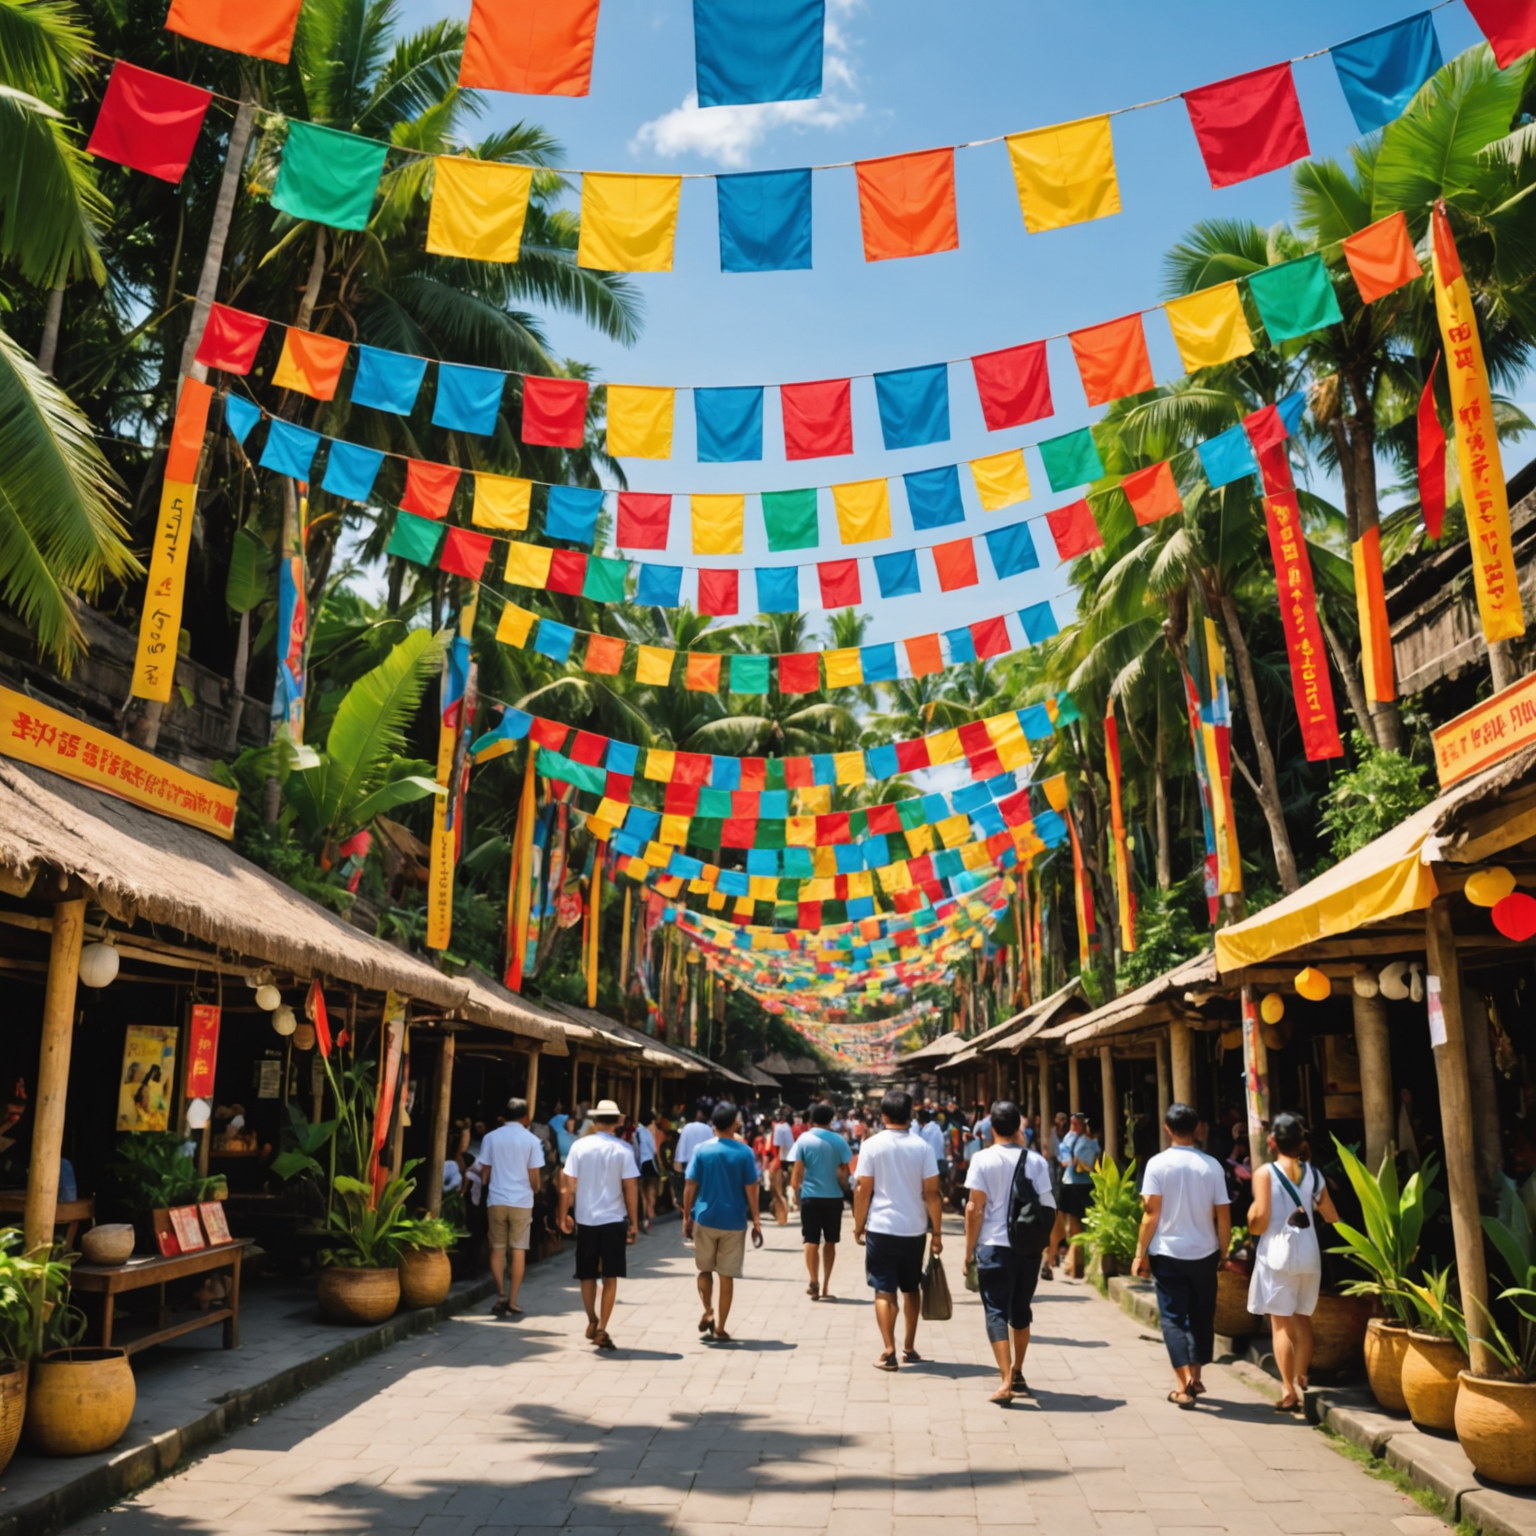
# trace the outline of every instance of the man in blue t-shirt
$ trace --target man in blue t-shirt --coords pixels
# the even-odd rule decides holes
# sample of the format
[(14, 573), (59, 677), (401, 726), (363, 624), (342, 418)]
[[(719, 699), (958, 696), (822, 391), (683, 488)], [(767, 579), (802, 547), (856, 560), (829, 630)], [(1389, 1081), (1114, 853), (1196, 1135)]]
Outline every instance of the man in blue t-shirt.
[[(830, 1129), (835, 1112), (832, 1103), (820, 1102), (811, 1109), (811, 1128), (797, 1139), (790, 1153), (793, 1187), (799, 1196), (803, 1244), (809, 1278), (808, 1293), (812, 1299), (833, 1299), (828, 1286), (834, 1264), (852, 1155), (848, 1142)], [(818, 1285), (818, 1256), (820, 1263), (820, 1281)]]
[[(717, 1342), (731, 1342), (725, 1327), (733, 1300), (734, 1282), (743, 1272), (747, 1228), (750, 1223), (755, 1246), (762, 1242), (759, 1208), (759, 1174), (752, 1150), (736, 1137), (741, 1123), (738, 1107), (724, 1100), (712, 1112), (714, 1139), (697, 1147), (687, 1164), (683, 1198), (684, 1238), (694, 1243), (698, 1290), (705, 1309), (699, 1324), (700, 1334)], [(713, 1280), (717, 1274), (720, 1280), (719, 1313), (714, 1307)]]

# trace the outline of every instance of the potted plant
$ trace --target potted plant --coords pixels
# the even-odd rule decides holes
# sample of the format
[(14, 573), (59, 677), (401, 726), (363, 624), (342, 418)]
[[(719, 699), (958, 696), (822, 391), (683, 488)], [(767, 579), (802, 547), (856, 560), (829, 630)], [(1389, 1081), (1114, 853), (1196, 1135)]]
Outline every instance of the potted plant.
[(399, 1266), (401, 1294), (405, 1305), (412, 1309), (438, 1306), (447, 1298), (453, 1279), (448, 1251), (465, 1235), (448, 1220), (441, 1217), (427, 1217), (406, 1222), (402, 1238)]
[(1232, 1228), (1226, 1256), (1217, 1273), (1217, 1301), (1213, 1331), (1227, 1338), (1241, 1338), (1259, 1330), (1260, 1320), (1248, 1310), (1247, 1300), (1253, 1257), (1251, 1239), (1246, 1227), (1239, 1226)]
[(1335, 1136), (1334, 1145), (1363, 1212), (1364, 1232), (1340, 1220), (1333, 1229), (1345, 1242), (1330, 1251), (1342, 1255), (1370, 1278), (1347, 1282), (1341, 1289), (1345, 1296), (1374, 1298), (1386, 1315), (1373, 1317), (1366, 1324), (1364, 1355), (1368, 1379), (1374, 1396), (1384, 1409), (1402, 1412), (1409, 1407), (1402, 1388), (1402, 1368), (1409, 1351), (1409, 1331), (1419, 1311), (1407, 1287), (1409, 1271), (1416, 1257), (1423, 1227), (1442, 1201), (1433, 1187), (1437, 1167), (1432, 1157), (1399, 1188), (1393, 1145), (1386, 1148), (1379, 1170), (1374, 1176), (1361, 1160)]
[(412, 1224), (404, 1206), (415, 1186), (408, 1174), (416, 1164), (411, 1161), (399, 1175), (386, 1181), (376, 1196), (372, 1183), (340, 1174), (334, 1181), (335, 1201), (324, 1223), (333, 1244), (320, 1254), (319, 1301), (322, 1313), (333, 1322), (376, 1325), (394, 1314), (402, 1297), (398, 1266), (401, 1247)]
[(1093, 1199), (1083, 1219), (1083, 1231), (1071, 1239), (1072, 1245), (1086, 1248), (1099, 1272), (1106, 1279), (1122, 1272), (1128, 1273), (1136, 1253), (1143, 1208), (1134, 1179), (1135, 1159), (1121, 1171), (1113, 1159), (1105, 1155), (1092, 1172)]
[(1498, 1215), (1483, 1218), (1484, 1230), (1514, 1283), (1497, 1297), (1512, 1308), (1517, 1320), (1512, 1341), (1489, 1314), (1479, 1318), (1478, 1338), (1493, 1354), (1505, 1376), (1489, 1377), (1463, 1372), (1456, 1404), (1455, 1427), (1458, 1441), (1478, 1472), (1492, 1481), (1523, 1486), (1536, 1485), (1536, 1220), (1536, 1175), (1519, 1190), (1507, 1176), (1501, 1175)]
[(85, 1319), (68, 1305), (68, 1274), (70, 1260), (44, 1252), (29, 1254), (19, 1252), (24, 1236), (17, 1228), (0, 1229), (0, 1471), (8, 1464), (20, 1440), (25, 1419), (32, 1364), (50, 1346), (72, 1343)]
[(113, 1179), (110, 1201), (135, 1228), (139, 1250), (158, 1253), (154, 1216), (171, 1208), (227, 1197), (227, 1185), (223, 1175), (201, 1176), (193, 1159), (186, 1154), (184, 1138), (174, 1133), (127, 1132), (118, 1138), (116, 1159), (109, 1169)]
[(1430, 1269), (1419, 1282), (1408, 1282), (1406, 1287), (1417, 1311), (1416, 1326), (1410, 1330), (1401, 1375), (1402, 1390), (1409, 1413), (1417, 1427), (1448, 1434), (1454, 1431), (1460, 1376), (1468, 1367), (1468, 1336), (1463, 1312), (1449, 1294), (1452, 1270)]

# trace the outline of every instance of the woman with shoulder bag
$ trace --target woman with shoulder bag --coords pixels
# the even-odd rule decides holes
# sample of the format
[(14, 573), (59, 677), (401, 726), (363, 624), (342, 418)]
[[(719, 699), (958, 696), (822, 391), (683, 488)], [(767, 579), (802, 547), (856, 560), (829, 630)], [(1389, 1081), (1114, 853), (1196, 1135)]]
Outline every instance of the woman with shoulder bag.
[(1313, 1350), (1312, 1315), (1316, 1307), (1321, 1279), (1321, 1252), (1316, 1223), (1319, 1216), (1331, 1224), (1339, 1218), (1322, 1176), (1305, 1160), (1306, 1128), (1299, 1116), (1283, 1112), (1272, 1121), (1268, 1144), (1274, 1160), (1254, 1172), (1248, 1223), (1250, 1235), (1258, 1240), (1248, 1299), (1248, 1311), (1271, 1318), (1275, 1359), (1284, 1390), (1275, 1411), (1290, 1412), (1301, 1406), (1301, 1394), (1305, 1392)]

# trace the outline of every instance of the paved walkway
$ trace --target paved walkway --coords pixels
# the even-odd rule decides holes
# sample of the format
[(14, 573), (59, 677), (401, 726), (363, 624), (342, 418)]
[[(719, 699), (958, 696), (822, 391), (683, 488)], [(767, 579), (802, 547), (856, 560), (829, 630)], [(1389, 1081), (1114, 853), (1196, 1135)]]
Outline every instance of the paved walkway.
[(1082, 1285), (1042, 1284), (1028, 1374), (1035, 1396), (1003, 1410), (985, 1401), (995, 1381), (977, 1300), (958, 1284), (959, 1223), (952, 1221), (950, 1267), (958, 1306), (950, 1324), (923, 1324), (918, 1341), (929, 1362), (888, 1376), (872, 1369), (878, 1346), (858, 1248), (845, 1241), (837, 1303), (812, 1303), (806, 1295), (797, 1228), (772, 1228), (739, 1288), (730, 1347), (699, 1343), (691, 1256), (674, 1221), (640, 1242), (612, 1324), (618, 1353), (599, 1357), (586, 1343), (568, 1253), (533, 1271), (523, 1297), (529, 1315), (515, 1324), (469, 1315), (365, 1363), (239, 1431), (201, 1462), (76, 1528), (126, 1536), (237, 1531), (488, 1536), (683, 1532), (688, 1536), (805, 1536), (858, 1530), (898, 1536), (1024, 1536), (1165, 1536), (1226, 1531), (1245, 1536), (1443, 1536), (1448, 1527), (1331, 1450), (1316, 1431), (1283, 1419), (1232, 1374), (1216, 1369), (1206, 1407), (1183, 1413), (1169, 1403), (1162, 1345)]

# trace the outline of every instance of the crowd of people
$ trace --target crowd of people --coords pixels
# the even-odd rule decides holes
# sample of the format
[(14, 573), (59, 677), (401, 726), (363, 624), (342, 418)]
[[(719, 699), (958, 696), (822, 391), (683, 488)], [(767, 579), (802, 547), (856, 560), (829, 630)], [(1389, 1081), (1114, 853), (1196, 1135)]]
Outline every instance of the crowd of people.
[[(526, 1100), (511, 1099), (494, 1131), (472, 1126), (444, 1170), (445, 1188), (467, 1191), (466, 1210), (482, 1210), (500, 1317), (516, 1315), (529, 1248), (541, 1225), (555, 1244), (572, 1237), (588, 1338), (599, 1351), (615, 1349), (609, 1326), (628, 1251), (669, 1205), (681, 1210), (683, 1241), (693, 1248), (702, 1340), (730, 1344), (729, 1320), (750, 1243), (760, 1248), (765, 1208), (781, 1226), (798, 1213), (810, 1301), (829, 1302), (846, 1219), (860, 1249), (880, 1343), (875, 1368), (891, 1373), (922, 1360), (917, 1345), (924, 1280), (944, 1249), (945, 1206), (964, 1214), (966, 1284), (978, 1292), (1000, 1381), (990, 1400), (1003, 1405), (1029, 1391), (1025, 1370), (1035, 1294), (1084, 1225), (1102, 1147), (1084, 1113), (1063, 1113), (1045, 1126), (1005, 1098), (968, 1115), (954, 1105), (915, 1104), (911, 1094), (892, 1089), (875, 1105), (812, 1104), (804, 1111), (742, 1109), (729, 1100), (698, 1102), (691, 1119), (646, 1111), (634, 1122), (610, 1099), (557, 1112), (547, 1124), (533, 1123)], [(1169, 1147), (1148, 1160), (1141, 1190), (1144, 1211), (1133, 1270), (1154, 1282), (1174, 1383), (1168, 1400), (1192, 1409), (1207, 1389), (1201, 1373), (1213, 1358), (1218, 1269), (1228, 1257), (1235, 1192), (1241, 1194), (1255, 1251), (1248, 1310), (1271, 1317), (1283, 1393), (1277, 1409), (1294, 1411), (1306, 1389), (1321, 1268), (1316, 1220), (1338, 1220), (1326, 1183), (1309, 1161), (1305, 1127), (1296, 1115), (1280, 1114), (1269, 1128), (1271, 1160), (1245, 1178), (1199, 1145), (1209, 1131), (1190, 1105), (1174, 1103), (1164, 1118)]]

